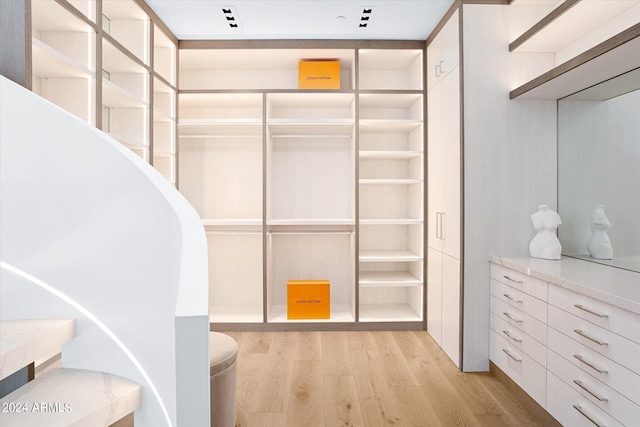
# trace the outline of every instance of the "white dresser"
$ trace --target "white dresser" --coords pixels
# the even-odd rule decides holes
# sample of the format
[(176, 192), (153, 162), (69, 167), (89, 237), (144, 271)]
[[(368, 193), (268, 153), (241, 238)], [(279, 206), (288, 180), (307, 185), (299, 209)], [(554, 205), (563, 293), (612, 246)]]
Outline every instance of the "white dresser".
[(567, 426), (639, 426), (640, 414), (640, 274), (576, 259), (564, 258), (558, 262), (525, 257), (491, 257), (490, 360), (561, 424)]

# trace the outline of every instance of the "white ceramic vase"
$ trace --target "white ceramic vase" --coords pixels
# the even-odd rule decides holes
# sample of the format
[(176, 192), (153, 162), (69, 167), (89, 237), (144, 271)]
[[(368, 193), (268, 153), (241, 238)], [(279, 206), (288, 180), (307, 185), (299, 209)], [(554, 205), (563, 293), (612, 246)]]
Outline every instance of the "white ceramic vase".
[(562, 222), (558, 213), (549, 209), (547, 205), (539, 205), (539, 210), (531, 215), (531, 220), (537, 233), (530, 243), (529, 248), (530, 256), (537, 258), (556, 260), (561, 259), (562, 246), (556, 235), (557, 228)]
[(589, 253), (593, 258), (600, 259), (609, 260), (613, 258), (613, 252), (610, 239), (606, 231), (611, 225), (604, 211), (605, 206), (600, 204), (596, 206), (591, 216), (591, 224), (592, 236), (587, 246)]

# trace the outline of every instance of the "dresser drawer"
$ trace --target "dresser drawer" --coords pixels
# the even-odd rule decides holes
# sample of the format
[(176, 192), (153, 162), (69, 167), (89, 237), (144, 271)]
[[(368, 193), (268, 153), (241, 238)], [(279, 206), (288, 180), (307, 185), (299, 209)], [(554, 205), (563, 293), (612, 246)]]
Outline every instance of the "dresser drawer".
[(491, 279), (491, 294), (509, 305), (518, 309), (528, 314), (544, 323), (547, 323), (547, 303), (526, 293), (522, 292), (511, 286), (505, 284), (494, 279)]
[(626, 367), (636, 373), (640, 373), (640, 344), (634, 342), (603, 328), (551, 305), (548, 305), (548, 316), (549, 326), (582, 344), (615, 361)]
[(628, 398), (637, 404), (640, 404), (640, 375), (635, 373), (606, 357), (568, 337), (552, 328), (548, 329), (548, 345), (549, 351), (554, 351), (575, 365)]
[(514, 307), (510, 306), (501, 300), (491, 295), (490, 300), (490, 311), (513, 327), (518, 329), (545, 345), (547, 340), (547, 325), (531, 316)]
[(512, 286), (517, 289), (544, 301), (547, 301), (547, 282), (527, 275), (516, 272), (512, 270), (492, 263), (491, 266), (491, 278), (492, 278), (502, 283)]
[(596, 426), (617, 427), (624, 427), (624, 426), (594, 404), (561, 380), (548, 370), (547, 375), (547, 402), (546, 409), (552, 416), (564, 426), (571, 427), (592, 427)]
[(574, 365), (553, 351), (549, 351), (547, 369), (572, 388), (608, 414), (625, 425), (632, 425), (638, 420), (640, 420), (640, 407), (622, 395)]
[(546, 367), (547, 359), (547, 349), (544, 345), (520, 330), (512, 326), (506, 321), (494, 313), (490, 313), (490, 325), (491, 329), (501, 336), (509, 343), (520, 351), (528, 355), (541, 365)]
[(546, 402), (546, 369), (530, 357), (509, 343), (494, 331), (490, 331), (490, 359), (507, 375), (544, 408)]
[(549, 285), (549, 303), (566, 311), (633, 341), (640, 344), (640, 315), (631, 312), (611, 305), (603, 302), (554, 285)]

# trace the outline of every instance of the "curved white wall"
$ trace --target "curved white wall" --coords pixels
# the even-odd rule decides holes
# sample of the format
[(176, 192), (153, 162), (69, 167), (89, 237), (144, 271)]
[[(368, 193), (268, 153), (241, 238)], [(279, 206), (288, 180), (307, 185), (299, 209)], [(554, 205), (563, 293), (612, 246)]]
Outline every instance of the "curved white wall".
[(205, 234), (198, 215), (176, 190), (154, 169), (117, 142), (45, 100), (0, 76), (0, 258), (4, 265), (0, 290), (2, 318), (76, 317), (77, 337), (63, 350), (63, 365), (109, 372), (126, 377), (143, 385), (143, 407), (136, 412), (136, 426), (207, 426), (209, 421), (208, 306), (207, 254)]

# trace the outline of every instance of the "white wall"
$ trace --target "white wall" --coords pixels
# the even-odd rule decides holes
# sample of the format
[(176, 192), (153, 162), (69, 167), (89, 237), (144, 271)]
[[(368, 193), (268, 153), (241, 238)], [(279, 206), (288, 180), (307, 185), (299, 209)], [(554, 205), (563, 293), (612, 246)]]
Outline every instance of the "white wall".
[(590, 216), (597, 204), (604, 204), (606, 214), (612, 225), (608, 232), (614, 251), (614, 259), (631, 255), (640, 256), (640, 90), (605, 101), (559, 101), (558, 124), (559, 188), (559, 207), (563, 223), (559, 230), (564, 253), (588, 254), (587, 243), (591, 237)]
[(109, 372), (131, 379), (143, 386), (143, 406), (135, 414), (136, 426), (209, 425), (208, 293), (206, 238), (198, 215), (177, 191), (155, 170), (122, 145), (47, 101), (0, 76), (0, 235), (0, 255), (3, 267), (0, 289), (0, 315), (3, 319), (61, 317), (76, 318), (77, 337), (63, 349), (63, 366)]
[(464, 268), (463, 371), (488, 371), (489, 339), (489, 301), (490, 289), (488, 256), (492, 254), (528, 254), (528, 244), (535, 233), (529, 217), (542, 202), (556, 210), (556, 101), (521, 101), (509, 99), (509, 91), (533, 77), (553, 61), (553, 55), (508, 53), (509, 34), (517, 18), (517, 6), (463, 5), (464, 137)]

